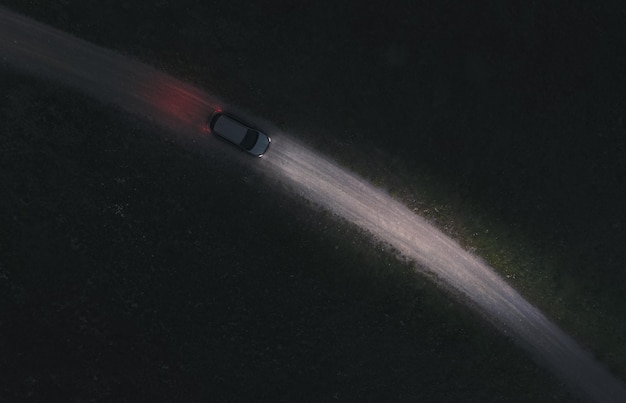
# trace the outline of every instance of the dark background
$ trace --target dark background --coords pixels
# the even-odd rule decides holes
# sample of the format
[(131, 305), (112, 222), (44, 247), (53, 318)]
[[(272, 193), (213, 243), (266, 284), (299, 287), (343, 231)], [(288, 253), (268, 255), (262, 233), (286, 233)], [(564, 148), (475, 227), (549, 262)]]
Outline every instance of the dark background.
[[(590, 5), (585, 2), (482, 2), (470, 5), (441, 2), (381, 2), (302, 5), (286, 2), (203, 2), (188, 0), (153, 4), (80, 2), (2, 2), (79, 36), (142, 59), (261, 115), (383, 186), (422, 212), (444, 203), (446, 214), (431, 219), (452, 227), (457, 236), (502, 271), (528, 267), (517, 285), (621, 374), (625, 374), (626, 356), (621, 322), (625, 314), (624, 198), (626, 131), (624, 120), (626, 77), (624, 6), (616, 1)], [(234, 211), (225, 215), (224, 229), (249, 224)], [(39, 177), (38, 163), (27, 169), (5, 162), (7, 172), (21, 171)], [(16, 194), (13, 204), (45, 185), (45, 180)], [(277, 218), (269, 212), (255, 234), (264, 234)], [(266, 248), (289, 255), (294, 250), (274, 241)], [(199, 197), (190, 212), (212, 212)], [(122, 259), (140, 260), (131, 267), (148, 267), (137, 251)], [(187, 257), (172, 246), (171, 264)], [(63, 122), (68, 114), (61, 108), (51, 114)], [(168, 220), (161, 217), (145, 227), (150, 228)], [(202, 188), (200, 181), (187, 183), (190, 189)], [(231, 268), (232, 260), (226, 259), (218, 266)], [(145, 189), (134, 196), (137, 200), (150, 193)], [(146, 208), (160, 197), (145, 198)], [(28, 113), (7, 109), (7, 115)], [(87, 123), (80, 117), (76, 130)], [(293, 268), (305, 264), (299, 258)], [(318, 265), (334, 266), (333, 260)]]

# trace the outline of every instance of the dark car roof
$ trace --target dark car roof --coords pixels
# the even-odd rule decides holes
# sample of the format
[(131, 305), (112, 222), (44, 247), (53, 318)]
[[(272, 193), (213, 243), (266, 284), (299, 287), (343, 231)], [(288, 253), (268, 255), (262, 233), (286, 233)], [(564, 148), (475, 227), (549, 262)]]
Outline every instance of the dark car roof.
[(220, 114), (214, 118), (211, 124), (214, 131), (221, 136), (238, 145), (242, 143), (249, 129), (248, 127), (227, 115), (223, 114)]

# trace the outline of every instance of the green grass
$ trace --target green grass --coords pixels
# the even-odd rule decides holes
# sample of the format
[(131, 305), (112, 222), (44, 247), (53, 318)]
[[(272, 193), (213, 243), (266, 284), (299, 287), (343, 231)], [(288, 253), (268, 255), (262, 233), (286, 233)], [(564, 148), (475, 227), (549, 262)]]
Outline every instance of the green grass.
[(0, 183), (2, 187), (0, 225), (0, 338), (3, 347), (2, 366), (12, 370), (0, 380), (0, 390), (6, 399), (150, 401), (158, 400), (331, 401), (335, 398), (362, 401), (568, 401), (572, 399), (557, 381), (465, 307), (450, 300), (428, 280), (417, 275), (413, 264), (404, 264), (356, 228), (325, 213), (311, 215), (307, 203), (271, 189), (242, 182), (241, 177), (215, 167), (211, 161), (170, 144), (167, 132), (52, 83), (1, 71)]

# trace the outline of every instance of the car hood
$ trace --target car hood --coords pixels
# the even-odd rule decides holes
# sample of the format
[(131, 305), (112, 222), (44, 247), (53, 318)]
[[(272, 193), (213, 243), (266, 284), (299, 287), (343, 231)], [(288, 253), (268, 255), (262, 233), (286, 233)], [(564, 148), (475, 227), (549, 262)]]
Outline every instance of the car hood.
[(260, 132), (259, 133), (259, 137), (257, 141), (257, 142), (252, 149), (248, 151), (249, 153), (259, 157), (263, 155), (267, 150), (268, 149), (271, 142), (271, 139), (266, 135)]

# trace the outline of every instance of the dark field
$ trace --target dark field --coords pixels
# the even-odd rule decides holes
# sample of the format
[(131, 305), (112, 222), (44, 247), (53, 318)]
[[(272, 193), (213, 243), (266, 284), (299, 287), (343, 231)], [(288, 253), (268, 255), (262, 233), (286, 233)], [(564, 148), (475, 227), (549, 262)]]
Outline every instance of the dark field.
[[(370, 2), (370, 6), (357, 8), (346, 3), (303, 8), (287, 2), (206, 2), (185, 0), (147, 5), (125, 2), (66, 1), (62, 3), (2, 1), (6, 4), (84, 38), (134, 56), (199, 85), (274, 122), (382, 186), (475, 250), (556, 320), (622, 375), (626, 376), (625, 226), (626, 130), (624, 119), (626, 78), (624, 8), (616, 2), (591, 7), (582, 2), (546, 5), (453, 7), (424, 3), (420, 6)], [(239, 175), (229, 181), (220, 175), (179, 182), (173, 178), (211, 170), (209, 166), (197, 169), (181, 151), (176, 162), (163, 157), (170, 154), (146, 140), (131, 160), (150, 159), (153, 179), (172, 170), (172, 186), (188, 186), (196, 202), (180, 199), (195, 226), (197, 214), (207, 214), (206, 222), (223, 221), (222, 228), (245, 228), (268, 241), (258, 249), (272, 248), (271, 265), (275, 270), (315, 271), (320, 290), (331, 289), (341, 293), (363, 269), (344, 248), (317, 247), (336, 257), (317, 262), (293, 252), (294, 235), (287, 236), (273, 223), (281, 221), (269, 200), (288, 205), (290, 230), (300, 232), (301, 242), (313, 245), (323, 226), (300, 217), (310, 214), (296, 202), (262, 191), (269, 206), (252, 229), (235, 207), (228, 213), (213, 214), (217, 207), (232, 204), (215, 198), (215, 186), (226, 186), (225, 194), (247, 193), (237, 199), (258, 198), (257, 190), (245, 187)], [(231, 274), (231, 256), (240, 254), (242, 245), (216, 242), (223, 233), (201, 240), (203, 253), (215, 254), (225, 246), (234, 249), (225, 258), (200, 257), (201, 263), (179, 249), (194, 239), (181, 228), (170, 236), (169, 225), (179, 225), (179, 215), (161, 216), (178, 208), (175, 200), (148, 195), (162, 189), (157, 179), (146, 180), (146, 189), (115, 182), (115, 166), (129, 163), (111, 161), (109, 168), (99, 167), (89, 175), (108, 175), (112, 188), (98, 189), (108, 199), (101, 225), (115, 232), (114, 220), (128, 213), (125, 199), (132, 196), (137, 213), (155, 215), (142, 226), (134, 226), (128, 230), (153, 232), (148, 252), (113, 233), (90, 241), (99, 251), (86, 262), (66, 263), (67, 269), (96, 264), (117, 267), (120, 261), (150, 273), (150, 259), (177, 267), (177, 275), (163, 268), (161, 275), (178, 279), (187, 258), (199, 272), (206, 262)], [(459, 364), (471, 368), (471, 359), (490, 360), (479, 363), (490, 385), (466, 381), (478, 390), (470, 393), (479, 402), (491, 393), (509, 372), (515, 375), (514, 364), (479, 351)], [(33, 177), (18, 194), (29, 207), (37, 198), (27, 192), (55, 189), (63, 178), (38, 178), (56, 172), (34, 162), (29, 169), (4, 163), (7, 167)], [(34, 214), (27, 230), (47, 240), (40, 252), (13, 256), (46, 261), (48, 254), (58, 253), (58, 236), (45, 236), (46, 220)], [(363, 304), (378, 312), (387, 297), (404, 298), (396, 289), (379, 298), (369, 292), (376, 287), (365, 281), (354, 286)], [(77, 158), (88, 145), (96, 153), (105, 153), (106, 146), (91, 143), (93, 128), (85, 131), (86, 119), (78, 119), (73, 130), (90, 134), (73, 151), (52, 164), (69, 164), (64, 158)], [(91, 208), (92, 200), (55, 193), (48, 201), (53, 208), (65, 209), (65, 200), (72, 200), (71, 211)], [(370, 245), (362, 238), (350, 253), (365, 254), (385, 267), (398, 265), (393, 258), (365, 251)], [(102, 140), (129, 142), (127, 125), (103, 114), (120, 129), (103, 134)], [(98, 182), (82, 176), (81, 161), (67, 170), (75, 173), (78, 190)], [(346, 237), (335, 221), (327, 221), (335, 242), (350, 243), (355, 234)], [(330, 386), (330, 379), (314, 381), (303, 374), (303, 390)], [(412, 344), (394, 357), (409, 362), (420, 361)], [(400, 327), (379, 338), (388, 349), (402, 333)], [(324, 321), (340, 300), (312, 309)], [(429, 371), (428, 389), (438, 395), (436, 383), (447, 377)], [(2, 234), (28, 252), (35, 248), (7, 231)], [(268, 270), (249, 268), (251, 272), (231, 279), (233, 285)], [(43, 128), (24, 118), (18, 124), (38, 133)], [(148, 274), (132, 273), (139, 279), (127, 286), (146, 283)], [(409, 310), (413, 300), (409, 295), (396, 306)], [(160, 279), (146, 288), (157, 289), (173, 281)], [(381, 391), (396, 390), (395, 384), (380, 382)], [(292, 309), (292, 297), (274, 295)], [(217, 360), (236, 375), (235, 364)], [(306, 276), (292, 281), (305, 289)], [(433, 310), (445, 302), (434, 295)], [(51, 112), (51, 119), (66, 112), (64, 108)], [(252, 286), (246, 299), (257, 302)], [(104, 323), (120, 319), (115, 310), (111, 315)], [(334, 363), (319, 370), (327, 376)], [(331, 280), (330, 274), (342, 276), (344, 282)], [(95, 164), (94, 156), (85, 158), (84, 164)], [(178, 239), (173, 247), (161, 239)], [(434, 326), (430, 337), (441, 337)], [(76, 222), (89, 223), (89, 219), (78, 217)], [(30, 152), (26, 142), (20, 152)], [(49, 147), (68, 148), (52, 142)], [(179, 188), (166, 193), (185, 193)]]
[(159, 129), (57, 86), (4, 71), (0, 77), (2, 122), (0, 150), (2, 194), (0, 284), (1, 367), (9, 369), (0, 382), (0, 392), (7, 401), (258, 401), (450, 401), (560, 401), (569, 397), (558, 384), (500, 335), (482, 325), (468, 309), (449, 301), (435, 288), (351, 226), (311, 212), (301, 201), (243, 182), (241, 173), (229, 174), (200, 157), (174, 147)]

